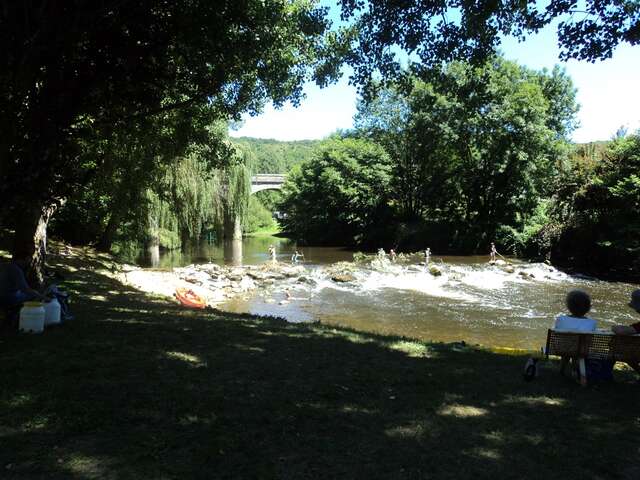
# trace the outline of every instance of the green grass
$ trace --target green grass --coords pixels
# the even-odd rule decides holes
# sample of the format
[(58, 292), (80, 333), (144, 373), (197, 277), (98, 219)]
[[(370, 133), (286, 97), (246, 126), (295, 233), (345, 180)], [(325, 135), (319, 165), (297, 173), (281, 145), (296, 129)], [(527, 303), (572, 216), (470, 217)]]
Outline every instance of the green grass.
[(482, 479), (636, 479), (640, 474), (636, 459), (640, 442), (638, 414), (638, 386), (629, 371), (619, 371), (616, 385), (583, 388), (559, 376), (551, 364), (534, 383), (523, 383), (521, 375), (525, 358), (452, 344), (428, 343), (312, 324), (289, 324), (277, 319), (186, 310), (164, 300), (129, 289), (105, 275), (113, 266), (108, 257), (78, 254), (55, 267), (67, 276), (66, 285), (74, 291), (73, 311), (78, 319), (40, 335), (0, 336), (0, 478), (87, 479), (299, 478)]
[(280, 225), (276, 222), (276, 226), (267, 227), (263, 227), (253, 232), (245, 234), (245, 236), (249, 237), (268, 236), (273, 236), (282, 233)]

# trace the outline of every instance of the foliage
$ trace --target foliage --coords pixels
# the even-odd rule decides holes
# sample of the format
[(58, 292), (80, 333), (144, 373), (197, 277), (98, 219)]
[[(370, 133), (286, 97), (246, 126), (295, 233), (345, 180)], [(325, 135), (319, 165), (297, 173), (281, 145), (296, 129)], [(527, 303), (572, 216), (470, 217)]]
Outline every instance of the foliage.
[(255, 162), (253, 166), (254, 173), (267, 173), (286, 174), (293, 166), (302, 162), (310, 158), (314, 149), (321, 141), (317, 140), (282, 141), (267, 139), (262, 139), (247, 137), (233, 138), (234, 143), (247, 148), (251, 151), (255, 158)]
[(262, 206), (266, 209), (271, 212), (275, 212), (280, 210), (280, 204), (282, 201), (282, 192), (279, 190), (262, 190), (252, 195), (262, 204)]
[[(252, 167), (252, 173), (267, 173), (286, 174), (295, 166), (311, 158), (314, 150), (321, 141), (317, 140), (283, 141), (245, 137), (233, 138), (233, 143), (240, 146), (253, 155)], [(264, 210), (271, 212), (279, 211), (282, 198), (280, 191), (274, 190), (268, 190), (255, 193), (249, 205), (249, 216), (253, 218), (245, 222), (243, 231), (250, 233), (259, 229), (275, 229), (276, 223)]]
[(381, 147), (372, 142), (360, 139), (345, 139), (333, 138), (324, 142), (319, 146), (312, 159), (294, 168), (291, 172), (283, 188), (283, 207), (288, 215), (282, 222), (285, 231), (293, 233), (298, 237), (313, 243), (357, 243), (362, 242), (387, 208), (391, 171), (390, 159)]
[[(156, 245), (170, 249), (187, 246), (193, 241), (197, 241), (205, 230), (214, 229), (221, 235), (226, 214), (241, 217), (245, 215), (250, 189), (251, 153), (233, 147), (226, 135), (226, 126), (217, 123), (204, 128), (206, 134), (201, 136), (198, 143), (190, 143), (185, 146), (183, 154), (168, 161), (158, 161), (163, 158), (155, 155), (150, 162), (145, 158), (137, 165), (147, 165), (145, 171), (129, 170), (129, 176), (124, 169), (125, 162), (116, 157), (112, 161), (120, 167), (115, 170), (103, 169), (93, 182), (89, 183), (80, 196), (71, 198), (63, 207), (52, 223), (52, 230), (62, 238), (80, 243), (95, 243), (105, 251), (111, 250), (114, 240), (120, 243)], [(123, 205), (123, 199), (135, 200)]]
[(575, 92), (569, 78), (560, 70), (536, 72), (498, 57), (481, 66), (454, 62), (433, 73), (429, 82), (414, 80), (411, 93), (407, 95), (397, 88), (384, 89), (372, 102), (360, 102), (355, 124), (360, 134), (382, 144), (395, 162), (392, 186), (394, 204), (399, 222), (429, 222), (447, 229), (450, 235), (445, 244), (437, 247), (473, 250), (486, 247), (502, 225), (519, 231), (536, 209), (539, 199), (549, 194), (549, 181), (565, 151), (565, 137), (575, 125)]
[(623, 278), (637, 278), (640, 270), (640, 220), (637, 213), (640, 209), (640, 131), (635, 134), (619, 137), (607, 144), (580, 146), (576, 151), (559, 182), (559, 186), (554, 201), (554, 219), (564, 225), (560, 237), (553, 250), (554, 258), (559, 262), (573, 264), (596, 273), (606, 273)]
[(445, 62), (464, 59), (478, 65), (495, 53), (503, 38), (510, 36), (523, 40), (526, 34), (535, 33), (545, 26), (557, 21), (558, 42), (562, 61), (571, 58), (590, 61), (609, 58), (617, 45), (624, 42), (634, 45), (640, 44), (640, 3), (631, 1), (608, 0), (582, 3), (553, 0), (542, 4), (533, 0), (496, 2), (471, 2), (424, 0), (370, 0), (366, 2), (355, 0), (340, 0), (343, 20), (355, 21), (356, 28), (344, 34), (352, 39), (353, 50), (346, 59), (354, 70), (353, 78), (356, 84), (372, 87), (372, 79), (381, 77), (386, 80), (407, 80), (406, 74), (400, 67), (401, 60), (409, 59), (409, 73), (421, 75)]
[[(164, 124), (164, 117), (179, 109), (187, 119), (194, 110), (208, 109), (215, 120), (237, 119), (243, 111), (257, 113), (268, 98), (278, 105), (289, 99), (297, 104), (302, 97), (302, 84), (311, 77), (323, 85), (337, 77), (339, 39), (333, 35), (327, 40), (335, 49), (324, 49), (327, 26), (326, 13), (307, 0), (254, 0), (225, 3), (181, 0), (150, 4), (108, 0), (100, 2), (12, 2), (0, 10), (0, 131), (0, 196), (5, 201), (4, 210), (17, 232), (13, 256), (30, 259), (33, 267), (41, 272), (47, 223), (55, 208), (82, 187), (90, 176), (96, 175), (104, 160), (102, 143), (119, 144), (124, 151), (129, 144), (147, 149), (155, 143), (155, 137), (139, 133), (152, 123), (154, 133)], [(122, 171), (139, 169), (141, 157), (136, 151), (120, 156)], [(135, 138), (132, 144), (115, 138), (129, 135)], [(92, 149), (96, 156), (83, 155)], [(151, 162), (154, 156), (143, 155)], [(185, 138), (175, 137), (178, 144)]]
[[(14, 257), (29, 260), (38, 278), (42, 277), (48, 222), (58, 208), (80, 193), (87, 185), (100, 196), (107, 191), (111, 204), (94, 202), (109, 215), (99, 217), (85, 210), (87, 221), (103, 222), (103, 245), (108, 245), (115, 230), (129, 218), (128, 206), (144, 204), (143, 189), (131, 184), (138, 182), (148, 186), (162, 180), (163, 166), (190, 153), (185, 148), (214, 121), (238, 120), (243, 112), (258, 113), (269, 98), (278, 106), (289, 100), (297, 105), (303, 97), (302, 84), (310, 78), (323, 86), (337, 78), (343, 60), (354, 68), (353, 82), (367, 88), (372, 78), (395, 79), (405, 88), (416, 73), (428, 80), (433, 67), (460, 57), (478, 63), (493, 53), (502, 35), (522, 36), (558, 19), (563, 58), (597, 59), (609, 57), (613, 48), (622, 41), (637, 45), (640, 37), (640, 7), (634, 2), (611, 0), (586, 3), (584, 15), (573, 16), (577, 7), (571, 2), (553, 0), (541, 8), (532, 1), (480, 3), (390, 0), (340, 0), (343, 20), (355, 22), (331, 31), (326, 10), (310, 0), (249, 0), (241, 2), (213, 2), (184, 0), (157, 2), (81, 1), (72, 2), (8, 2), (0, 11), (0, 197), (3, 201), (2, 223), (15, 230)], [(245, 208), (246, 172), (229, 167), (227, 193), (239, 192), (239, 199), (226, 197), (227, 204), (241, 215)], [(182, 206), (181, 228), (185, 232), (198, 230), (195, 217)], [(408, 52), (409, 69), (400, 71), (394, 51)], [(412, 179), (410, 167), (404, 169), (408, 179), (418, 185), (421, 174)], [(289, 165), (268, 165), (271, 170)], [(558, 125), (549, 127), (561, 135)], [(446, 18), (450, 8), (457, 14)], [(144, 218), (143, 207), (135, 210)], [(410, 201), (407, 209), (416, 212)], [(409, 160), (421, 153), (410, 153)]]
[(249, 199), (248, 209), (243, 226), (243, 232), (249, 234), (261, 230), (272, 230), (276, 228), (277, 224), (272, 215), (271, 211), (266, 208), (254, 194)]
[(557, 239), (557, 229), (555, 229), (549, 213), (550, 209), (551, 200), (546, 198), (540, 200), (532, 215), (527, 218), (524, 223), (519, 229), (509, 225), (503, 225), (499, 226), (496, 232), (495, 241), (498, 244), (508, 253), (524, 257), (540, 259), (548, 259), (549, 253), (553, 244)]

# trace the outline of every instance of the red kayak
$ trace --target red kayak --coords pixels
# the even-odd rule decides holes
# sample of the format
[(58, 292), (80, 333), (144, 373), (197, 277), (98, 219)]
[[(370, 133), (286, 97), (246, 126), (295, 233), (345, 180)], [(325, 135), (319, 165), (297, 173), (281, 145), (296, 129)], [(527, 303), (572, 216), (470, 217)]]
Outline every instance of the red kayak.
[(206, 307), (206, 303), (203, 299), (190, 289), (182, 288), (177, 288), (175, 294), (176, 297), (183, 306), (202, 309)]

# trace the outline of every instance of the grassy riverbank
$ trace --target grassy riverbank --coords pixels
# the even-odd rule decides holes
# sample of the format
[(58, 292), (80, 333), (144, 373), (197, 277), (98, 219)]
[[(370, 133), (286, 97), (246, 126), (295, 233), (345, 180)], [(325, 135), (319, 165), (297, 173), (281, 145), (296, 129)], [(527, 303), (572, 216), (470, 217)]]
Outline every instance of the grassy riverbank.
[(280, 225), (276, 222), (275, 226), (269, 227), (264, 227), (249, 233), (247, 233), (243, 236), (250, 237), (276, 236), (282, 233)]
[(521, 381), (524, 358), (453, 344), (426, 343), (311, 324), (288, 324), (276, 319), (185, 310), (163, 299), (146, 296), (111, 279), (110, 272), (117, 267), (109, 257), (75, 249), (67, 256), (53, 257), (54, 268), (66, 277), (65, 285), (73, 291), (76, 320), (38, 336), (0, 336), (0, 478), (104, 478), (311, 478), (568, 479), (638, 478), (640, 471), (635, 460), (640, 446), (640, 424), (637, 420), (639, 388), (629, 371), (617, 372), (617, 384), (586, 389), (561, 378), (550, 364), (533, 384)]

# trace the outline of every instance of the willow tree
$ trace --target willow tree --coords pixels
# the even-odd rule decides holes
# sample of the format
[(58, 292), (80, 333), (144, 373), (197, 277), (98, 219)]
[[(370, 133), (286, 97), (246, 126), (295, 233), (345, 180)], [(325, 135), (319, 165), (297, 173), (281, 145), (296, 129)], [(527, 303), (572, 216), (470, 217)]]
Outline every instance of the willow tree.
[[(211, 105), (221, 119), (236, 118), (243, 112), (257, 112), (269, 98), (278, 105), (288, 100), (301, 100), (303, 83), (311, 77), (324, 84), (337, 75), (334, 49), (323, 48), (328, 24), (323, 11), (307, 0), (257, 0), (216, 2), (183, 0), (167, 2), (123, 2), (119, 0), (59, 2), (34, 1), (6, 2), (0, 10), (0, 183), (4, 221), (15, 229), (14, 257), (27, 259), (39, 277), (42, 271), (47, 223), (57, 206), (86, 183), (86, 174), (99, 170), (99, 163), (88, 162), (80, 155), (83, 141), (100, 142), (96, 130), (109, 138), (111, 128), (126, 129), (131, 122), (198, 105)], [(133, 157), (129, 163), (133, 167), (139, 159)]]
[(242, 223), (247, 213), (251, 191), (251, 155), (248, 149), (240, 148), (238, 151), (234, 162), (222, 171), (224, 181), (222, 184), (222, 201), (224, 208), (224, 232), (225, 238), (237, 240), (242, 238)]
[(192, 239), (198, 239), (206, 225), (215, 224), (221, 216), (222, 208), (220, 193), (220, 179), (218, 175), (208, 170), (199, 157), (195, 154), (190, 154), (176, 163), (169, 174), (170, 180), (170, 197), (172, 209), (175, 212), (180, 239), (183, 247), (188, 246)]
[[(242, 234), (241, 225), (247, 211), (249, 198), (251, 191), (251, 154), (247, 150), (237, 148), (225, 136), (224, 149), (216, 151), (209, 146), (195, 145), (188, 154), (166, 167), (163, 179), (154, 186), (149, 209), (146, 238), (150, 240), (153, 245), (158, 243), (160, 233), (175, 233), (184, 249), (192, 242), (198, 240), (206, 229), (212, 228), (230, 238), (240, 238)], [(168, 212), (168, 217), (163, 217), (164, 211)], [(226, 154), (226, 158), (219, 157)]]

